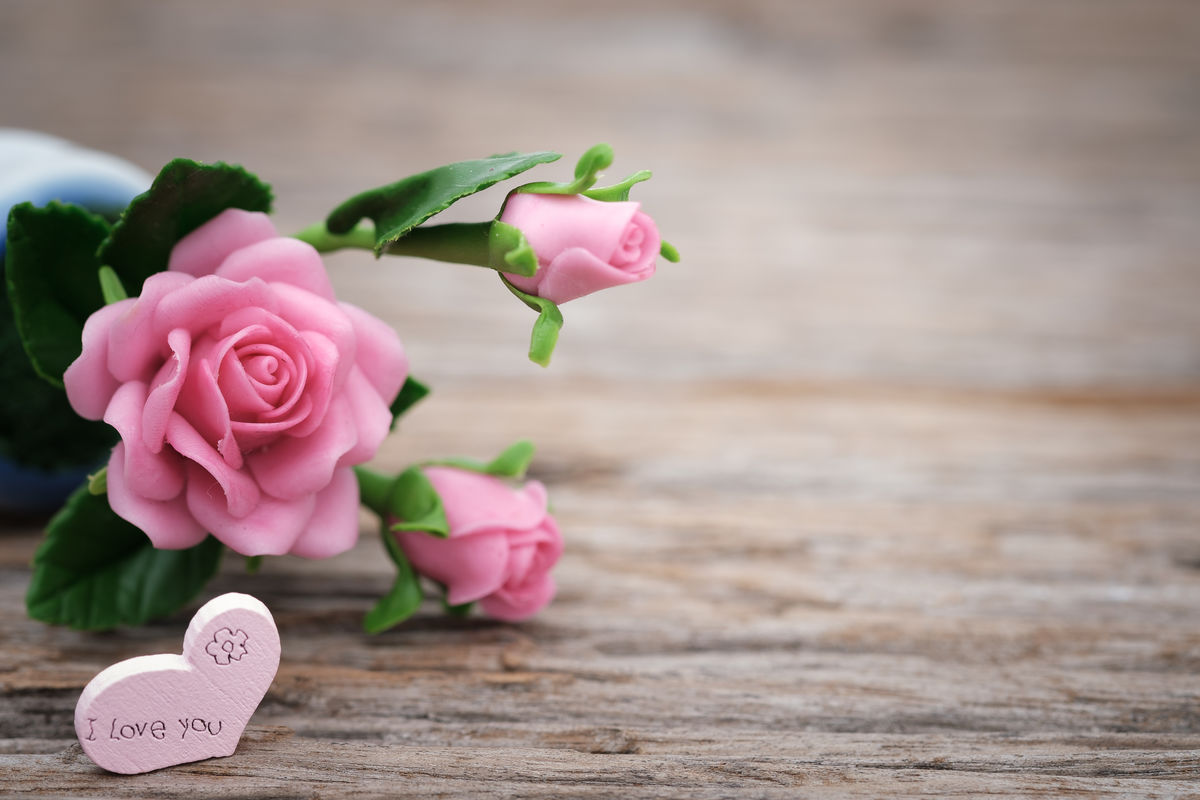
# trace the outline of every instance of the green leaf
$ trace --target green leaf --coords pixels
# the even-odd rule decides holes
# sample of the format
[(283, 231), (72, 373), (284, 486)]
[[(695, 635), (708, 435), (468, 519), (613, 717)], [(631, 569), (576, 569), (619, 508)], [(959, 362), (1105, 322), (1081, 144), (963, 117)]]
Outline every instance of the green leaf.
[(84, 472), (93, 470), (106, 460), (107, 454), (118, 437), (115, 429), (103, 422), (86, 420), (75, 413), (61, 388), (53, 386), (36, 373), (28, 358), (11, 317), (11, 306), (3, 296), (3, 282), (0, 281), (0, 415), (0, 454), (21, 465), (50, 472), (68, 469)]
[(602, 143), (593, 146), (583, 153), (576, 164), (573, 181), (564, 183), (546, 182), (535, 182), (518, 187), (515, 192), (546, 194), (560, 194), (565, 195), (581, 193), (593, 186), (602, 170), (606, 169), (613, 163), (614, 155), (611, 146)]
[(272, 200), (271, 188), (242, 167), (223, 163), (205, 164), (186, 159), (175, 159), (162, 168), (148, 191), (135, 198), (115, 225), (109, 238), (99, 250), (100, 263), (110, 265), (120, 277), (126, 289), (136, 295), (141, 293), (142, 282), (151, 275), (166, 269), (170, 252), (178, 241), (228, 208), (238, 208), (250, 211), (270, 212)]
[(524, 477), (535, 451), (535, 446), (531, 441), (521, 440), (508, 447), (490, 462), (486, 463), (460, 458), (452, 458), (428, 462), (427, 465), (448, 466), (501, 478), (520, 480)]
[(366, 216), (375, 222), (375, 252), (378, 257), (388, 245), (395, 242), (421, 223), (463, 198), (523, 172), (537, 165), (558, 160), (562, 155), (552, 152), (539, 152), (527, 154), (511, 153), (442, 166), (354, 196), (336, 208), (325, 221), (329, 232), (336, 235), (347, 234)]
[(38, 375), (29, 359), (14, 321), (1, 259), (0, 262), (0, 400), (0, 455), (25, 467), (54, 473), (66, 469), (80, 474), (97, 468), (104, 460), (118, 437), (115, 430), (104, 422), (86, 420), (75, 413), (60, 386), (53, 385)]
[(510, 292), (523, 301), (528, 307), (539, 312), (532, 329), (528, 356), (530, 360), (544, 367), (548, 366), (557, 342), (558, 336), (564, 321), (558, 306), (550, 300), (526, 293), (517, 288), (501, 274), (501, 279)]
[(103, 219), (77, 206), (53, 203), (41, 209), (25, 203), (13, 207), (9, 215), (5, 276), (15, 325), (29, 359), (38, 375), (61, 389), (63, 372), (80, 353), (83, 324), (92, 312), (105, 304), (96, 273), (100, 265), (95, 255), (96, 249), (109, 233), (109, 226)]
[(391, 532), (419, 531), (443, 538), (449, 537), (449, 527), (441, 499), (420, 466), (413, 465), (400, 474), (393, 485), (389, 503), (389, 511), (398, 521), (390, 526)]
[[(397, 564), (397, 575), (391, 588), (364, 617), (363, 625), (366, 632), (376, 634), (388, 629), (412, 616), (423, 601), (423, 595), (418, 576), (401, 552)], [(393, 539), (392, 534), (385, 529), (382, 534), (386, 543)], [(398, 558), (393, 554), (394, 561)]]
[(217, 571), (224, 546), (211, 536), (193, 548), (182, 550), (157, 550), (140, 530), (111, 511), (105, 496), (93, 496), (85, 485), (76, 491), (48, 526), (46, 538), (34, 557), (32, 578), (25, 600), (30, 617), (54, 624), (65, 624), (77, 629), (102, 630), (121, 625), (138, 625), (174, 612), (192, 600)]
[(393, 416), (391, 426), (394, 430), (399, 418), (430, 393), (431, 389), (426, 385), (409, 375), (405, 381), (399, 393), (390, 406), (390, 410)]
[(490, 226), (489, 239), (489, 265), (501, 273), (513, 273), (527, 277), (533, 276), (538, 268), (537, 255), (520, 229), (514, 226), (496, 219)]

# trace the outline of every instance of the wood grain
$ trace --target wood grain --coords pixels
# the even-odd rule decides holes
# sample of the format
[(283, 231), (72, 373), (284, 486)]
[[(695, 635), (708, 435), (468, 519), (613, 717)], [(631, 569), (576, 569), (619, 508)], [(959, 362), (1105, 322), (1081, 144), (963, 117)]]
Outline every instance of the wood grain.
[[(369, 519), (356, 549), (324, 563), (274, 558), (253, 578), (232, 558), (205, 595), (250, 590), (274, 611), (284, 644), (281, 670), (234, 757), (130, 778), (105, 775), (74, 744), (70, 718), (80, 689), (101, 667), (133, 655), (177, 649), (187, 617), (98, 636), (26, 621), (22, 601), (39, 523), (10, 519), (0, 539), (0, 795), (52, 797), (856, 797), (941, 796), (1200, 797), (1200, 175), (1200, 8), (1191, 2), (1110, 0), (613, 3), (591, 9), (547, 3), (220, 3), (0, 3), (0, 103), (6, 124), (52, 131), (153, 167), (175, 154), (242, 162), (275, 184), (282, 227), (301, 227), (356, 190), (439, 163), (507, 148), (580, 150), (600, 138), (615, 144), (618, 170), (655, 169), (639, 195), (686, 258), (643, 285), (571, 303), (555, 363), (547, 373), (522, 361), (531, 317), (481, 270), (337, 256), (329, 261), (338, 293), (397, 324), (419, 375), (436, 389), (379, 454), (385, 470), (444, 454), (487, 456), (520, 436), (539, 441), (533, 473), (548, 484), (568, 542), (554, 605), (523, 625), (443, 618), (432, 600), (409, 625), (373, 638), (360, 632), (361, 616), (391, 580)], [(498, 198), (484, 194), (451, 213), (464, 220), (493, 215)]]

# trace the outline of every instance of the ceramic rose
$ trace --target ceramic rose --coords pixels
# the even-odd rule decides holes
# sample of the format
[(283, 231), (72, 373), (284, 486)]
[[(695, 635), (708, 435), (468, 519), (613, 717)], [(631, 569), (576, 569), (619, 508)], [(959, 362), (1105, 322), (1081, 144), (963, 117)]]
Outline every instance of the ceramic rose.
[(139, 296), (110, 304), (93, 313), (84, 327), (82, 353), (63, 375), (69, 400), (80, 416), (108, 421), (121, 435), (107, 469), (108, 500), (114, 512), (146, 532), (156, 548), (191, 548), (209, 533), (244, 555), (291, 554), (320, 559), (352, 547), (358, 532), (358, 487), (351, 467), (371, 458), (390, 429), (389, 406), (404, 382), (408, 362), (393, 328), (352, 305), (338, 303), (317, 250), (302, 241), (279, 236), (266, 214), (229, 209), (179, 241), (171, 253), (167, 270), (148, 277)]
[(447, 586), (449, 604), (456, 605), (478, 601), (484, 613), (507, 622), (530, 618), (550, 602), (556, 590), (550, 571), (562, 554), (563, 542), (557, 523), (547, 511), (546, 491), (540, 482), (530, 480), (519, 490), (494, 477), (449, 467), (428, 467), (424, 471), (443, 502), (450, 534), (444, 539), (420, 532), (397, 532), (397, 541), (416, 570)]
[(610, 202), (598, 201), (579, 195), (516, 193), (508, 198), (500, 220), (521, 230), (537, 256), (538, 270), (531, 278), (508, 273), (504, 276), (519, 290), (561, 303), (610, 287), (646, 280), (653, 275), (661, 241), (655, 222), (639, 209), (640, 203), (630, 201)]

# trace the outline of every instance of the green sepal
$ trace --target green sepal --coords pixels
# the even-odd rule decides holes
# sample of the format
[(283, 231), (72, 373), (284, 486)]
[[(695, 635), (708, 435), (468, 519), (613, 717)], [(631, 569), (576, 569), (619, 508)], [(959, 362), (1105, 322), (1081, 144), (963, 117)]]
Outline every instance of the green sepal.
[(603, 187), (594, 187), (600, 172), (610, 166), (615, 158), (612, 148), (606, 144), (597, 144), (585, 152), (576, 163), (574, 180), (567, 182), (536, 182), (517, 187), (514, 192), (527, 193), (569, 195), (578, 194), (594, 200), (607, 202), (620, 201), (628, 201), (632, 186), (652, 178), (652, 173), (646, 169), (638, 171), (616, 184)]
[(679, 263), (680, 259), (680, 255), (678, 251), (674, 246), (663, 240), (660, 246), (660, 253), (665, 260), (672, 263)]
[(397, 568), (396, 577), (390, 589), (365, 616), (363, 622), (364, 630), (371, 634), (377, 634), (392, 627), (409, 618), (419, 607), (423, 600), (423, 594), (418, 576), (385, 524), (381, 534), (384, 544), (389, 556)]
[(489, 236), (489, 266), (501, 273), (512, 273), (531, 278), (536, 272), (539, 266), (535, 252), (520, 229), (502, 221), (496, 220), (491, 224)]
[(359, 489), (360, 503), (382, 518), (386, 518), (390, 511), (390, 498), (395, 481), (394, 477), (381, 474), (360, 465), (353, 468)]
[(423, 600), (423, 593), (415, 571), (406, 563), (406, 567), (398, 567), (396, 577), (391, 588), (364, 617), (363, 626), (367, 633), (376, 634), (388, 629), (406, 620), (414, 614)]
[(511, 153), (445, 165), (357, 195), (335, 208), (326, 219), (326, 230), (335, 235), (347, 234), (366, 216), (375, 222), (375, 252), (378, 257), (391, 244), (399, 240), (415, 227), (459, 200), (521, 173), (537, 165), (558, 160), (562, 155), (551, 152), (537, 152), (527, 154)]
[(426, 385), (409, 375), (389, 409), (392, 414), (391, 428), (394, 429), (401, 416), (430, 393), (431, 389)]
[(474, 601), (456, 605), (451, 605), (444, 595), (441, 600), (441, 604), (444, 612), (448, 615), (457, 618), (466, 618), (470, 615), (475, 605)]
[(535, 446), (530, 440), (520, 440), (507, 448), (486, 465), (484, 472), (493, 476), (518, 480), (523, 479), (535, 453)]
[(37, 375), (61, 389), (64, 370), (80, 355), (83, 324), (92, 312), (105, 304), (96, 272), (101, 265), (94, 253), (109, 232), (108, 222), (78, 206), (53, 202), (40, 209), (27, 202), (13, 207), (9, 213), (5, 277), (15, 325), (27, 355)]
[(98, 279), (101, 289), (103, 299), (105, 304), (112, 304), (128, 298), (128, 294), (116, 272), (110, 266), (104, 265), (98, 269)]
[(535, 453), (535, 446), (530, 440), (521, 440), (510, 446), (489, 462), (485, 463), (463, 458), (450, 458), (426, 463), (432, 466), (448, 466), (501, 478), (518, 480), (523, 479)]
[(388, 513), (397, 520), (388, 529), (393, 532), (412, 531), (425, 532), (443, 539), (449, 537), (449, 526), (441, 499), (420, 466), (415, 464), (399, 474), (393, 484), (388, 502)]
[(536, 182), (517, 187), (514, 192), (526, 193), (570, 195), (583, 193), (594, 185), (600, 172), (612, 164), (614, 156), (611, 146), (602, 143), (593, 146), (583, 153), (575, 165), (574, 180), (567, 182)]
[(126, 289), (138, 295), (146, 278), (167, 268), (169, 253), (178, 241), (229, 207), (260, 212), (270, 212), (272, 200), (271, 188), (242, 167), (221, 162), (206, 164), (179, 158), (165, 164), (148, 191), (133, 199), (99, 251), (100, 263), (110, 265), (120, 277)]
[(34, 557), (32, 579), (26, 595), (26, 605), (30, 617), (53, 624), (64, 624), (77, 629), (103, 630), (122, 625), (134, 626), (171, 614), (190, 602), (217, 572), (223, 550), (221, 543), (210, 536), (193, 548), (182, 550), (156, 550), (143, 532), (111, 511), (106, 497), (91, 495), (85, 485), (76, 491), (47, 527), (46, 537)]
[(631, 175), (619, 183), (604, 187), (594, 188), (581, 192), (581, 194), (591, 199), (608, 202), (628, 200), (632, 186), (652, 178), (652, 173), (647, 170), (641, 170)]
[(107, 491), (107, 466), (100, 468), (96, 473), (87, 475), (87, 489), (90, 494), (96, 496), (106, 495)]
[(540, 312), (532, 327), (528, 356), (530, 360), (544, 367), (548, 366), (557, 342), (559, 332), (563, 324), (563, 317), (557, 305), (550, 300), (526, 293), (516, 287), (501, 274), (501, 279), (510, 292), (520, 299), (530, 308)]
[(262, 555), (248, 556), (245, 561), (245, 569), (247, 574), (254, 575), (260, 571), (264, 558)]

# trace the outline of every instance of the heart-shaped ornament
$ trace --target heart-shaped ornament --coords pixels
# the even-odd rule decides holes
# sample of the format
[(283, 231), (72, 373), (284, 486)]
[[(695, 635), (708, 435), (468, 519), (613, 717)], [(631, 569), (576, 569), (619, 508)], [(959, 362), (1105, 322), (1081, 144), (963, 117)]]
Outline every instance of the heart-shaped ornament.
[(281, 644), (274, 620), (264, 604), (250, 595), (229, 592), (210, 601), (195, 613), (185, 635), (182, 655), (162, 654), (131, 658), (106, 668), (88, 683), (75, 708), (75, 729), (84, 751), (96, 764), (114, 773), (135, 774), (183, 763), (233, 754), (247, 723), (264, 696), (277, 671)]

